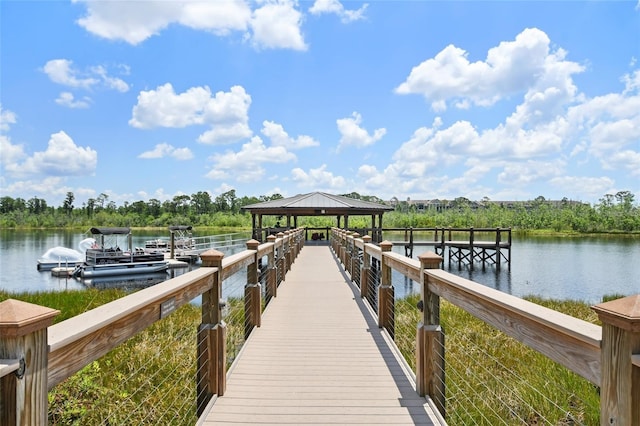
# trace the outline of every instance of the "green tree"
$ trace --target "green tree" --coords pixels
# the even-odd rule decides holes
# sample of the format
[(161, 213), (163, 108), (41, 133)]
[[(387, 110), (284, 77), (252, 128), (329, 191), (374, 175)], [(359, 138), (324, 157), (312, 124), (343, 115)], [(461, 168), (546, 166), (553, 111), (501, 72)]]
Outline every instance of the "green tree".
[(196, 214), (200, 215), (208, 213), (212, 210), (213, 203), (211, 197), (209, 193), (205, 191), (200, 191), (196, 193), (191, 195), (191, 206)]
[(147, 203), (147, 210), (150, 215), (155, 218), (157, 218), (161, 215), (162, 211), (162, 204), (159, 199), (152, 198), (154, 199), (150, 199)]
[(74, 207), (73, 203), (75, 198), (73, 192), (67, 192), (66, 197), (64, 201), (62, 206), (63, 210), (67, 215), (67, 216), (71, 216), (71, 215), (73, 211)]

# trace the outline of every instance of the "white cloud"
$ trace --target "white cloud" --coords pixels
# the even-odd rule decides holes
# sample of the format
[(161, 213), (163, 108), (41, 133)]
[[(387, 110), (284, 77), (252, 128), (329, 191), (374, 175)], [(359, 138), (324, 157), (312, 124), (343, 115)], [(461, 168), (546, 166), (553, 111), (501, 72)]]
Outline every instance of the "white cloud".
[(7, 185), (2, 185), (3, 193), (10, 194), (18, 194), (21, 198), (23, 194), (33, 194), (33, 196), (43, 197), (49, 203), (52, 198), (64, 196), (68, 191), (74, 191), (74, 189), (66, 185), (64, 177), (55, 176), (50, 177), (45, 177), (42, 179), (32, 179), (13, 182)]
[(109, 76), (105, 67), (103, 66), (95, 66), (91, 67), (91, 71), (95, 74), (101, 77), (103, 83), (107, 88), (115, 90), (119, 92), (124, 93), (129, 90), (129, 85), (123, 80), (119, 78), (115, 77)]
[(628, 170), (630, 175), (640, 177), (640, 151), (624, 150), (615, 152), (608, 157), (603, 162), (603, 168), (613, 170)]
[(291, 172), (292, 180), (297, 183), (299, 187), (310, 188), (317, 190), (321, 188), (328, 190), (345, 189), (346, 180), (341, 176), (334, 176), (333, 173), (326, 170), (327, 166), (325, 164), (315, 169), (310, 169), (306, 172), (300, 168), (294, 168)]
[(33, 156), (28, 158), (21, 164), (13, 164), (6, 167), (6, 169), (13, 177), (23, 177), (36, 175), (49, 176), (86, 176), (94, 173), (97, 165), (97, 152), (89, 147), (84, 148), (76, 145), (72, 139), (65, 132), (61, 131), (52, 135), (44, 152), (35, 152)]
[(250, 138), (253, 134), (247, 123), (241, 122), (229, 124), (216, 124), (214, 128), (205, 132), (198, 137), (197, 141), (204, 144), (217, 145), (228, 144), (236, 142), (239, 140)]
[(240, 151), (236, 152), (230, 150), (224, 153), (216, 153), (211, 157), (213, 164), (211, 171), (205, 176), (212, 179), (227, 178), (232, 175), (238, 182), (254, 182), (264, 177), (265, 171), (262, 165), (266, 163), (279, 164), (296, 161), (297, 157), (292, 153), (288, 152), (285, 147), (279, 146), (266, 146), (260, 137), (254, 136), (250, 141), (242, 145)]
[(499, 183), (509, 186), (523, 187), (538, 181), (562, 176), (565, 172), (566, 162), (559, 160), (546, 162), (536, 161), (524, 161), (507, 163), (499, 174), (497, 179)]
[(55, 101), (59, 105), (74, 109), (83, 109), (88, 108), (91, 104), (91, 99), (85, 96), (81, 99), (75, 99), (74, 95), (70, 92), (61, 92), (59, 96)]
[[(629, 94), (636, 92), (640, 92), (640, 70), (636, 70), (632, 73), (624, 75), (621, 80), (625, 83), (625, 88), (623, 92), (623, 96)], [(635, 59), (633, 62), (635, 63)]]
[(251, 11), (249, 5), (243, 1), (227, 0), (215, 0), (217, 1), (204, 2), (200, 1), (192, 2), (185, 2), (181, 11), (179, 23), (190, 28), (208, 31), (220, 36), (225, 36), (229, 34), (233, 31), (244, 31), (248, 28), (248, 23), (251, 17)]
[(431, 103), (434, 110), (441, 111), (446, 108), (446, 102), (452, 100), (455, 105), (465, 109), (469, 107), (469, 102), (475, 105), (489, 106), (502, 99), (514, 94), (531, 90), (535, 93), (546, 94), (542, 99), (552, 97), (554, 93), (545, 93), (546, 89), (559, 80), (567, 80), (572, 73), (582, 72), (584, 68), (576, 63), (564, 61), (565, 52), (561, 50), (550, 51), (550, 40), (544, 32), (536, 28), (526, 29), (516, 36), (515, 41), (503, 42), (488, 51), (485, 61), (469, 62), (466, 51), (452, 45), (448, 46), (431, 59), (425, 61), (413, 68), (408, 78), (395, 89), (397, 94), (421, 94)]
[(0, 102), (0, 132), (4, 132), (9, 131), (11, 125), (16, 123), (16, 115), (12, 111), (2, 108), (2, 104)]
[(252, 11), (250, 2), (241, 0), (191, 1), (139, 1), (135, 2), (113, 1), (96, 2), (87, 0), (73, 0), (86, 6), (86, 15), (77, 21), (80, 26), (97, 36), (111, 40), (120, 40), (136, 45), (161, 32), (174, 23), (196, 30), (209, 32), (217, 36), (230, 36), (234, 34), (240, 34), (257, 48), (276, 48), (302, 50), (307, 48), (301, 32), (302, 14), (296, 9), (298, 5), (296, 1), (288, 0), (273, 0), (257, 2), (258, 7)]
[(79, 70), (74, 66), (73, 61), (66, 59), (54, 59), (48, 61), (43, 68), (43, 72), (55, 83), (72, 88), (89, 90), (95, 87), (101, 86), (111, 90), (115, 90), (123, 93), (129, 91), (129, 86), (124, 80), (109, 75), (107, 69), (101, 65), (89, 67), (86, 71)]
[[(15, 168), (17, 163), (27, 156), (22, 145), (15, 145), (11, 143), (11, 139), (6, 135), (0, 133), (0, 164), (6, 169), (11, 169)], [(11, 126), (17, 122), (16, 118), (16, 114), (9, 110), (3, 109), (0, 103), (0, 132), (4, 133), (9, 131)]]
[(377, 128), (371, 136), (368, 131), (361, 127), (362, 119), (361, 115), (357, 112), (353, 112), (352, 117), (339, 119), (336, 121), (338, 130), (341, 135), (341, 137), (338, 149), (339, 150), (343, 147), (350, 145), (358, 147), (364, 147), (373, 144), (382, 138), (386, 133), (386, 128)]
[(367, 2), (358, 9), (352, 10), (346, 10), (343, 4), (338, 0), (316, 0), (313, 5), (309, 10), (309, 12), (315, 15), (328, 14), (335, 14), (340, 17), (340, 18), (343, 23), (347, 23), (363, 19), (365, 18), (365, 12), (368, 6)]
[(589, 197), (591, 199), (597, 199), (603, 195), (610, 192), (615, 183), (613, 179), (605, 176), (599, 177), (564, 176), (552, 178), (549, 182), (560, 189), (564, 193), (570, 196), (577, 193), (583, 196)]
[(78, 77), (78, 75), (82, 73), (72, 67), (73, 63), (71, 60), (63, 59), (54, 59), (47, 62), (43, 68), (43, 70), (54, 83), (76, 88), (83, 88), (88, 89), (97, 84), (99, 80), (90, 76), (84, 77)]
[(155, 145), (154, 150), (146, 151), (139, 155), (138, 158), (145, 159), (155, 159), (159, 158), (170, 157), (174, 158), (178, 160), (188, 160), (193, 158), (193, 154), (189, 148), (176, 148), (171, 145), (166, 143), (164, 143)]
[(301, 30), (302, 14), (295, 8), (298, 2), (286, 0), (280, 0), (278, 1), (269, 1), (259, 8), (254, 10), (251, 22), (251, 27), (253, 31), (253, 37), (252, 39), (254, 46), (261, 48), (283, 48), (303, 51), (307, 49)]
[(229, 92), (217, 92), (213, 97), (209, 87), (193, 87), (180, 94), (176, 94), (171, 83), (166, 83), (155, 90), (143, 91), (138, 95), (138, 103), (133, 107), (132, 116), (129, 122), (131, 126), (143, 129), (159, 127), (181, 128), (193, 125), (208, 125), (213, 127), (199, 136), (198, 141), (207, 144), (218, 144), (231, 143), (251, 137), (252, 133), (248, 126), (248, 110), (251, 104), (251, 97), (247, 94), (242, 86), (233, 86)]
[(16, 145), (12, 144), (10, 138), (5, 135), (0, 135), (0, 164), (6, 169), (12, 169), (16, 167), (16, 163), (26, 157), (23, 146), (21, 145)]
[(309, 136), (301, 135), (296, 138), (290, 137), (281, 124), (274, 123), (274, 122), (265, 120), (263, 123), (262, 134), (271, 140), (271, 143), (275, 146), (282, 146), (288, 149), (299, 149), (311, 147), (320, 145), (318, 144), (320, 143)]

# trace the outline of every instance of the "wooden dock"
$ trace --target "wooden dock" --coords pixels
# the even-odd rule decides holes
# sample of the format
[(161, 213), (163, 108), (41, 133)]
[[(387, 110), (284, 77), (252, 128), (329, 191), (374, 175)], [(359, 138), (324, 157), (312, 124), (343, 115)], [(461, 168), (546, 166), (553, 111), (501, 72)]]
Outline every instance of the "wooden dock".
[(305, 246), (278, 290), (278, 296), (271, 301), (262, 318), (262, 326), (254, 330), (229, 372), (226, 391), (199, 420), (201, 425), (248, 424), (403, 424), (434, 425), (445, 424), (432, 406), (432, 402), (417, 394), (412, 373), (382, 330), (348, 278), (342, 271), (329, 246)]
[[(499, 270), (502, 263), (507, 263), (510, 269), (512, 239), (511, 228), (396, 228), (394, 229), (386, 229), (382, 231), (397, 231), (404, 232), (404, 240), (391, 241), (394, 246), (404, 247), (405, 256), (413, 257), (415, 247), (430, 247), (437, 254), (448, 260), (448, 264), (457, 263), (459, 268), (467, 264), (472, 270), (475, 263), (479, 263), (484, 267), (488, 265), (495, 265)], [(493, 234), (492, 240), (479, 240), (478, 236), (485, 237)]]

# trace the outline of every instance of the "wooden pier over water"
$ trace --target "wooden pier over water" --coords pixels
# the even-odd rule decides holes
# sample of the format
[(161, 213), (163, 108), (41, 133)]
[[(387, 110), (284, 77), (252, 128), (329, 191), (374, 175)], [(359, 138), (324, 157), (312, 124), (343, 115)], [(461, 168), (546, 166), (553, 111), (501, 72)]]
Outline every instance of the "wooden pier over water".
[[(415, 260), (391, 251), (392, 243), (372, 244), (371, 238), (332, 228), (329, 245), (305, 246), (302, 228), (269, 237), (266, 243), (250, 240), (245, 251), (226, 257), (219, 251), (202, 253), (202, 267), (51, 326), (56, 310), (9, 299), (0, 303), (0, 425), (47, 425), (48, 391), (144, 329), (165, 318), (200, 294), (202, 314), (194, 347), (196, 367), (190, 413), (198, 412), (199, 424), (302, 424), (446, 424), (448, 400), (456, 397), (456, 389), (448, 388), (444, 335), (440, 322), (440, 298), (444, 299), (597, 386), (600, 399), (600, 424), (640, 426), (640, 294), (593, 306), (603, 326), (592, 324), (464, 279), (439, 269), (443, 257), (427, 252)], [(419, 322), (413, 327), (416, 367), (412, 373), (395, 347), (398, 334), (392, 270), (420, 284)], [(240, 272), (245, 273), (243, 324), (226, 323), (224, 283)], [(244, 346), (228, 369), (228, 338), (234, 347), (244, 333)], [(181, 418), (169, 417), (172, 423), (185, 424)], [(506, 416), (516, 415), (509, 406)]]
[(431, 247), (435, 253), (443, 257), (448, 264), (457, 263), (459, 268), (463, 265), (467, 265), (472, 269), (477, 261), (484, 267), (488, 265), (495, 265), (498, 270), (503, 263), (507, 263), (510, 269), (512, 239), (511, 228), (462, 228), (437, 227), (433, 228), (386, 228), (382, 231), (403, 233), (404, 240), (390, 240), (395, 246), (404, 246), (405, 256), (413, 257), (415, 247)]
[(344, 273), (340, 269), (338, 261), (327, 245), (304, 247), (278, 292), (278, 296), (264, 313), (260, 328), (254, 330), (238, 360), (231, 368), (225, 395), (217, 400), (201, 424), (208, 425), (248, 423), (291, 424), (406, 424), (433, 425), (442, 424), (429, 400), (416, 394), (414, 381), (405, 361), (399, 354), (393, 343), (377, 325), (376, 320)]

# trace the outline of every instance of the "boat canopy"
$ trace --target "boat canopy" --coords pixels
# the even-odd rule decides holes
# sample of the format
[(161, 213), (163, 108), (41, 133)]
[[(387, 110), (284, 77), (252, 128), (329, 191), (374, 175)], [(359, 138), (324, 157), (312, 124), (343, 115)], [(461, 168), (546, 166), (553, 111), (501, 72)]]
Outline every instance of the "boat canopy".
[(188, 231), (192, 230), (192, 226), (184, 225), (180, 225), (176, 226), (170, 226), (167, 228), (171, 231)]
[(112, 235), (117, 234), (122, 235), (126, 235), (131, 233), (130, 228), (126, 227), (102, 227), (98, 228), (93, 226), (90, 230), (91, 233), (95, 235), (97, 234), (108, 235)]

